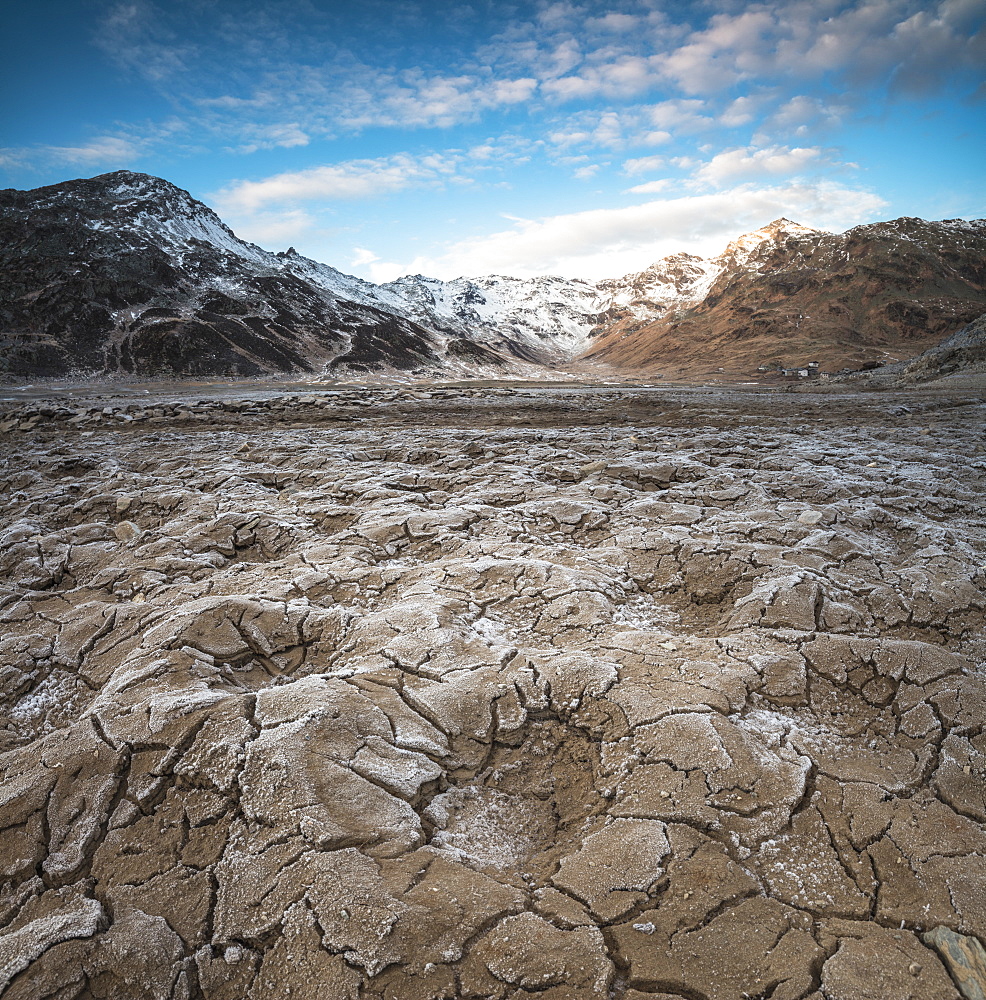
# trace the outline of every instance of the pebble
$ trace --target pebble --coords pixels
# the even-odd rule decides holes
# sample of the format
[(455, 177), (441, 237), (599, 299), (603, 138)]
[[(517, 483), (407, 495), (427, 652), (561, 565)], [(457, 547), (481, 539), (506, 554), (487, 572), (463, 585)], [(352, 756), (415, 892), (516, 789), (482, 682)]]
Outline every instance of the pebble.
[(802, 524), (812, 526), (819, 524), (823, 520), (824, 516), (822, 512), (815, 510), (807, 510), (799, 514), (797, 520)]

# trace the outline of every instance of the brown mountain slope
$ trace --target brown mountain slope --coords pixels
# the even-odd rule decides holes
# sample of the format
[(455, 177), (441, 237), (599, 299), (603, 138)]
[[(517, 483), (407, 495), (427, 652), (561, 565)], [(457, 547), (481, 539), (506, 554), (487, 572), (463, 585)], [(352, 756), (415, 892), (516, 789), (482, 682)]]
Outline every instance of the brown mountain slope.
[(858, 366), (869, 361), (893, 361), (920, 353), (986, 310), (986, 220), (934, 222), (903, 218), (860, 227), (838, 235), (805, 230), (792, 234), (776, 223), (764, 228), (765, 240), (727, 265), (702, 301), (679, 309), (657, 321), (629, 330), (618, 325), (605, 331), (584, 356), (623, 367), (658, 368), (671, 375), (692, 375), (724, 369), (726, 373), (749, 374), (762, 364), (795, 365), (817, 360), (824, 371)]

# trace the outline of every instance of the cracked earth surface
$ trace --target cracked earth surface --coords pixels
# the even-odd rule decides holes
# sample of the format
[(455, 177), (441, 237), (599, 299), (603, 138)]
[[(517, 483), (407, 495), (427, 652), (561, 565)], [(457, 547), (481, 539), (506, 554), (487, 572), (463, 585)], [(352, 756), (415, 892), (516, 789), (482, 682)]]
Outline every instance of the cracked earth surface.
[(975, 396), (821, 397), (612, 392), (417, 393), (345, 390), (281, 403), (219, 402), (85, 415), (7, 408), (0, 539), (0, 993), (11, 1000), (264, 1000), (277, 997), (380, 1000), (651, 998), (698, 1000), (953, 1000), (973, 996), (986, 933), (986, 673), (983, 401)]

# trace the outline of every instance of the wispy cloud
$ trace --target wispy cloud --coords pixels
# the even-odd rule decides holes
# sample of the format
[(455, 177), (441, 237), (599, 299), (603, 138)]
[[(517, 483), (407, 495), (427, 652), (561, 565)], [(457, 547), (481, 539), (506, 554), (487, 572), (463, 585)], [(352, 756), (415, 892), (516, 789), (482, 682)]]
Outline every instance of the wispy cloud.
[(560, 149), (569, 149), (575, 147), (591, 147), (610, 150), (616, 150), (637, 146), (650, 147), (664, 145), (672, 140), (672, 134), (666, 130), (651, 128), (650, 108), (632, 106), (616, 110), (593, 110), (575, 113), (554, 121), (556, 126), (547, 133), (547, 140), (549, 144)]
[(499, 79), (465, 75), (455, 76), (429, 75), (416, 70), (398, 74), (367, 72), (342, 86), (336, 121), (342, 127), (352, 129), (371, 127), (446, 127), (473, 120), (486, 110), (523, 103), (530, 98), (537, 88), (537, 81), (533, 78)]
[(86, 142), (75, 145), (39, 145), (27, 148), (15, 148), (0, 150), (0, 163), (33, 167), (49, 164), (63, 164), (83, 168), (92, 168), (102, 166), (127, 166), (139, 159), (142, 154), (142, 144), (129, 138), (118, 136), (98, 136)]
[(236, 152), (245, 153), (251, 153), (262, 149), (293, 148), (308, 145), (312, 138), (296, 123), (290, 123), (266, 125), (246, 130), (254, 132), (254, 139), (233, 148)]
[(667, 160), (662, 156), (648, 156), (644, 157), (632, 158), (625, 161), (622, 166), (624, 173), (631, 175), (635, 175), (643, 173), (648, 173), (665, 167)]
[(138, 147), (134, 142), (120, 137), (103, 136), (79, 146), (51, 146), (43, 148), (51, 157), (75, 164), (96, 164), (108, 162), (129, 162), (137, 158), (140, 152)]
[(778, 107), (766, 120), (763, 127), (768, 130), (784, 134), (801, 136), (811, 133), (826, 132), (838, 127), (851, 112), (851, 107), (844, 102), (836, 102), (802, 94), (798, 94), (791, 97)]
[(635, 185), (627, 189), (627, 193), (642, 194), (655, 194), (667, 191), (672, 186), (673, 182), (670, 178), (662, 178)]
[(352, 256), (350, 261), (350, 265), (357, 268), (368, 266), (380, 261), (380, 257), (375, 253), (367, 248), (359, 247), (354, 247)]
[(128, 70), (146, 79), (157, 82), (169, 81), (178, 76), (188, 74), (199, 53), (193, 45), (183, 40), (180, 34), (171, 27), (159, 8), (147, 0), (128, 0), (111, 7), (100, 22), (95, 32), (94, 41), (112, 60)]
[(350, 161), (298, 171), (282, 173), (257, 181), (236, 181), (213, 195), (211, 201), (222, 211), (241, 215), (257, 213), (278, 205), (288, 206), (307, 201), (331, 202), (373, 198), (403, 190), (412, 186), (446, 181), (456, 173), (460, 158), (451, 155), (435, 154), (417, 157), (406, 154), (399, 154), (391, 157)]
[(713, 16), (707, 26), (689, 35), (680, 46), (659, 56), (662, 74), (687, 93), (706, 94), (754, 79), (809, 79), (832, 75), (859, 81), (883, 79), (904, 92), (925, 92), (936, 88), (959, 71), (976, 71), (986, 57), (986, 35), (983, 30), (983, 6), (980, 0), (944, 0), (929, 7), (910, 0), (865, 0), (850, 4), (793, 0), (789, 2), (764, 3), (738, 13), (723, 13)]
[[(449, 128), (522, 106), (543, 116), (564, 105), (594, 105), (596, 125), (553, 120), (552, 141), (612, 148), (660, 142), (717, 127), (742, 128), (764, 118), (782, 134), (804, 135), (845, 115), (849, 97), (826, 109), (826, 90), (864, 80), (901, 92), (927, 92), (962, 74), (975, 76), (986, 57), (983, 0), (942, 0), (929, 6), (913, 0), (763, 0), (755, 5), (722, 11), (692, 25), (699, 8), (659, 8), (643, 1), (615, 11), (593, 1), (540, 4), (530, 17), (507, 20), (494, 37), (427, 65), (374, 61), (372, 49), (337, 43), (331, 19), (302, 3), (279, 4), (275, 12), (254, 0), (244, 0), (238, 18), (218, 7), (181, 0), (165, 7), (149, 0), (124, 0), (111, 6), (97, 29), (96, 42), (118, 65), (147, 81), (175, 104), (189, 125), (244, 153), (290, 146), (289, 136), (316, 138), (374, 128)], [(419, 12), (413, 3), (390, 9), (395, 22)], [(300, 27), (306, 9), (317, 29), (312, 38)], [(190, 42), (183, 21), (200, 28)], [(217, 34), (222, 57), (208, 40)]]
[(283, 248), (308, 241), (313, 243), (329, 239), (332, 234), (311, 214), (303, 209), (283, 207), (273, 211), (257, 211), (238, 217), (228, 216), (224, 219), (234, 230), (239, 237), (267, 248)]

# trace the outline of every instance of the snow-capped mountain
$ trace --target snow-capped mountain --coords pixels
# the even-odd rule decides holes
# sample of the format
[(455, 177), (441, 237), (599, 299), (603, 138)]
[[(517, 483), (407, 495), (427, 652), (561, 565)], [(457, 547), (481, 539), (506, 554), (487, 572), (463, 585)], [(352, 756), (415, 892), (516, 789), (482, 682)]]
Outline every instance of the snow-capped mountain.
[(392, 364), (410, 368), (436, 361), (446, 342), (398, 315), (305, 280), (278, 256), (238, 239), (211, 210), (165, 180), (123, 171), (24, 192), (0, 191), (0, 320), (6, 370), (53, 374), (75, 370), (176, 374), (251, 374), (318, 370), (344, 359), (353, 366)]
[[(444, 281), (416, 275), (378, 286), (288, 250), (275, 254), (238, 238), (212, 210), (169, 182), (143, 174), (122, 171), (27, 191), (0, 191), (0, 372), (50, 375), (75, 370), (173, 374), (240, 374), (395, 369), (450, 375), (529, 364), (552, 365), (586, 355), (620, 366), (664, 364), (668, 358), (710, 351), (707, 333), (755, 344), (755, 355), (771, 347), (763, 338), (807, 345), (837, 314), (850, 325), (850, 339), (866, 339), (874, 322), (872, 300), (890, 296), (877, 317), (935, 331), (955, 319), (954, 328), (986, 309), (983, 223), (899, 220), (834, 236), (781, 219), (736, 240), (711, 260), (677, 253), (640, 272), (598, 282), (552, 277), (491, 276)], [(809, 290), (825, 287), (824, 304), (806, 304)]]

